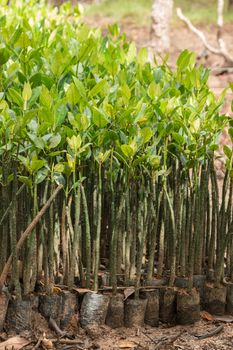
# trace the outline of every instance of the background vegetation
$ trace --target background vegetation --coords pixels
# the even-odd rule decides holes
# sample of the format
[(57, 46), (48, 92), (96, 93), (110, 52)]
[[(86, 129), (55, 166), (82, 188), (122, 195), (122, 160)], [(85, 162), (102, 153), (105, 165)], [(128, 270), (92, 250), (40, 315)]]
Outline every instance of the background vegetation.
[[(150, 18), (151, 14), (152, 0), (140, 0), (136, 1), (130, 0), (125, 1), (121, 0), (116, 1), (112, 0), (104, 0), (98, 4), (94, 4), (88, 7), (86, 11), (85, 10), (85, 15), (92, 16), (96, 15), (101, 16), (107, 16), (111, 17), (114, 21), (118, 21), (124, 19), (128, 19), (136, 24), (140, 24), (149, 25)], [(197, 0), (193, 1), (185, 0), (174, 0), (174, 7), (181, 7), (188, 18), (189, 18), (196, 24), (207, 24), (216, 23), (217, 14), (216, 7), (217, 6), (216, 1), (212, 0), (207, 2), (203, 0)], [(229, 10), (227, 1), (225, 1), (225, 5), (224, 20), (226, 23), (233, 20), (233, 9)], [(177, 20), (175, 13), (174, 12), (174, 24)]]

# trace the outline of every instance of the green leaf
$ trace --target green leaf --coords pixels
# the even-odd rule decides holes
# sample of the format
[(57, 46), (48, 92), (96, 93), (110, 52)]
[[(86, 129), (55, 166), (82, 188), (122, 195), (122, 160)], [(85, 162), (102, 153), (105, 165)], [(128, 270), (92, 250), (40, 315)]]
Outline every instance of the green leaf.
[(123, 144), (122, 146), (121, 144), (121, 149), (124, 155), (128, 158), (129, 158), (133, 157), (134, 153), (134, 149), (130, 146), (127, 144)]
[(103, 80), (99, 81), (90, 91), (89, 93), (89, 97), (91, 97), (91, 98), (95, 96), (101, 92), (104, 88), (106, 86), (107, 82), (104, 78)]
[(119, 28), (118, 24), (114, 23), (113, 25), (109, 25), (108, 28), (109, 31), (112, 36), (117, 36), (115, 37), (119, 36), (120, 32), (120, 26)]
[(173, 138), (179, 145), (183, 145), (184, 143), (184, 138), (181, 134), (174, 132), (172, 134)]
[(0, 65), (3, 65), (4, 64), (9, 60), (10, 56), (10, 51), (6, 48), (0, 48)]
[(32, 92), (31, 87), (29, 82), (26, 82), (24, 85), (22, 96), (24, 101), (26, 101), (30, 100), (31, 96), (32, 96)]
[(77, 131), (86, 131), (89, 126), (89, 120), (87, 116), (83, 114), (79, 114), (74, 117), (74, 115), (70, 112), (68, 113), (68, 117), (70, 124), (75, 128), (79, 130)]
[(230, 136), (232, 144), (233, 142), (233, 128), (232, 127), (228, 129), (228, 133)]
[(48, 175), (48, 170), (47, 168), (43, 168), (39, 170), (36, 174), (35, 179), (35, 183), (38, 184), (42, 183), (47, 177)]
[(189, 52), (186, 48), (179, 56), (176, 63), (178, 67), (181, 71), (186, 70), (188, 69), (186, 68), (192, 69), (194, 67), (195, 63), (195, 54), (193, 52)]
[(141, 48), (138, 54), (138, 61), (139, 65), (144, 66), (148, 59), (148, 49), (146, 48)]
[(100, 164), (103, 164), (109, 157), (111, 153), (111, 150), (107, 150), (105, 153), (101, 152), (100, 152), (95, 156), (95, 160)]
[(159, 84), (162, 80), (165, 74), (162, 68), (160, 67), (156, 67), (154, 71), (154, 77), (156, 84)]
[(36, 74), (32, 75), (29, 81), (30, 81), (32, 88), (37, 87), (43, 85), (49, 89), (49, 91), (54, 83), (54, 82), (51, 76), (48, 76), (44, 74), (40, 73), (34, 73)]
[(53, 178), (57, 185), (61, 185), (65, 186), (66, 182), (64, 176), (60, 173), (56, 173), (56, 171), (53, 175)]
[(29, 138), (35, 146), (36, 148), (41, 149), (43, 150), (45, 146), (44, 139), (43, 141), (42, 137), (40, 137), (34, 134), (28, 132), (27, 134)]
[(231, 149), (226, 145), (224, 145), (223, 148), (224, 154), (228, 157), (226, 158), (231, 159), (232, 158), (233, 150)]
[(15, 31), (12, 36), (10, 42), (13, 47), (15, 43), (19, 40), (20, 36), (23, 31), (22, 27), (19, 26)]
[(82, 98), (86, 97), (86, 90), (84, 84), (78, 79), (74, 76), (72, 77), (75, 85), (79, 93)]
[(74, 151), (76, 153), (80, 148), (82, 143), (82, 139), (81, 139), (80, 135), (75, 136), (74, 134), (70, 139), (68, 136), (67, 140), (68, 144), (72, 151)]
[(218, 104), (222, 104), (224, 102), (226, 94), (228, 90), (228, 87), (226, 87), (226, 89), (225, 87), (218, 98), (217, 104), (218, 102)]
[(57, 163), (54, 167), (54, 172), (61, 173), (63, 173), (65, 168), (64, 164), (62, 163)]
[(27, 187), (32, 188), (32, 182), (31, 178), (24, 176), (19, 176), (19, 181), (25, 184)]
[(105, 151), (105, 153), (103, 155), (102, 159), (102, 163), (104, 163), (109, 157), (111, 153), (111, 150), (109, 150)]
[(121, 91), (123, 95), (123, 96), (126, 100), (128, 102), (130, 100), (131, 96), (131, 91), (128, 85), (126, 84), (125, 84), (121, 87)]
[(0, 26), (1, 28), (5, 27), (6, 23), (7, 23), (6, 19), (6, 15), (4, 15), (0, 17)]
[(43, 106), (49, 109), (52, 107), (53, 101), (52, 97), (49, 91), (45, 85), (43, 85), (40, 93), (40, 102), (42, 105)]
[(141, 130), (141, 135), (143, 139), (144, 143), (146, 143), (152, 138), (153, 134), (151, 128), (147, 127), (142, 129)]
[(73, 106), (77, 104), (79, 102), (80, 98), (79, 92), (78, 91), (74, 83), (71, 83), (66, 93), (66, 98), (68, 103), (69, 103)]
[(21, 48), (25, 49), (31, 45), (31, 41), (27, 33), (23, 32), (22, 32), (19, 38), (16, 43), (16, 46)]
[(46, 163), (46, 161), (45, 160), (41, 160), (34, 157), (30, 163), (30, 169), (32, 173), (35, 173), (36, 172), (43, 167)]
[(92, 120), (95, 125), (100, 128), (104, 128), (109, 122), (108, 118), (104, 115), (104, 113), (99, 110), (96, 107), (93, 111), (93, 113)]
[(8, 94), (12, 102), (13, 102), (20, 107), (23, 107), (24, 101), (23, 103), (23, 98), (21, 96), (19, 92), (12, 88), (9, 88), (8, 90)]
[(91, 52), (95, 44), (94, 40), (91, 38), (88, 39), (84, 41), (83, 41), (82, 45), (78, 54), (78, 56), (77, 58), (79, 62), (83, 62), (88, 56)]
[(133, 62), (136, 56), (137, 52), (136, 46), (134, 42), (132, 42), (129, 46), (129, 47), (126, 58), (128, 63), (129, 63), (129, 64)]
[(148, 96), (152, 99), (154, 99), (156, 97), (157, 93), (157, 86), (155, 82), (153, 81), (152, 81), (149, 86), (147, 90)]
[(68, 53), (67, 51), (64, 56), (64, 53), (64, 52), (57, 51), (53, 53), (51, 68), (52, 71), (55, 76), (58, 77), (62, 74), (65, 69), (67, 65), (67, 61), (66, 61), (69, 57)]
[(66, 118), (67, 114), (67, 107), (64, 103), (64, 101), (60, 100), (54, 107), (54, 122), (53, 124), (55, 128), (60, 127), (62, 125)]
[(57, 147), (61, 141), (61, 136), (60, 134), (56, 134), (54, 135), (49, 139), (49, 143), (48, 148), (51, 149)]

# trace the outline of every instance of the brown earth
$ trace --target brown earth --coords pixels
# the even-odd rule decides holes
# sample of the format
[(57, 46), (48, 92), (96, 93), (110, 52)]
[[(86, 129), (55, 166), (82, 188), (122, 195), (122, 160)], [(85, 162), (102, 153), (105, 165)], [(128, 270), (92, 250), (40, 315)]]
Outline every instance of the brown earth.
[[(90, 326), (83, 329), (77, 325), (78, 319), (74, 316), (64, 336), (58, 338), (56, 333), (49, 329), (48, 325), (44, 318), (38, 313), (34, 313), (31, 330), (20, 334), (21, 337), (28, 340), (29, 344), (22, 348), (28, 350), (36, 349), (35, 344), (38, 344), (38, 340), (43, 339), (42, 343), (36, 348), (39, 349), (59, 349), (64, 350), (68, 349), (73, 350), (77, 349), (84, 350), (90, 349), (111, 350), (127, 349), (138, 350), (154, 350), (158, 349), (163, 350), (229, 350), (233, 349), (233, 324), (221, 322), (214, 320), (210, 317), (210, 321), (202, 320), (193, 325), (185, 326), (176, 326), (172, 327), (162, 324), (159, 327), (153, 328), (149, 326), (133, 328), (124, 328), (112, 329), (107, 326)], [(13, 341), (12, 346), (14, 346), (14, 338), (15, 334), (0, 333), (0, 350), (1, 348), (1, 343), (7, 339)], [(199, 339), (204, 336), (218, 329), (220, 333), (212, 336), (206, 339)], [(13, 349), (13, 347), (8, 347), (7, 349)]]

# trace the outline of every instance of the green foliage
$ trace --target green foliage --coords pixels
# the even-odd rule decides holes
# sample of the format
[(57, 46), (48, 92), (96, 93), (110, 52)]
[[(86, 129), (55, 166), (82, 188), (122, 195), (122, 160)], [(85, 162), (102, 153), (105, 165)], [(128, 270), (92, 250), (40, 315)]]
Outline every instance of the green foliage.
[[(113, 228), (114, 242), (120, 226), (120, 218), (116, 224), (114, 218), (117, 214), (130, 230), (130, 215), (135, 219), (135, 234), (140, 242), (146, 241), (145, 229), (150, 223), (153, 227), (156, 214), (160, 217), (156, 194), (163, 192), (168, 212), (161, 217), (166, 225), (173, 228), (172, 241), (176, 245), (177, 207), (177, 194), (188, 192), (187, 201), (193, 201), (191, 191), (202, 186), (198, 176), (204, 167), (209, 167), (212, 162), (219, 136), (229, 121), (228, 117), (220, 114), (225, 92), (217, 101), (208, 86), (208, 70), (195, 64), (195, 55), (186, 50), (178, 57), (176, 69), (172, 71), (164, 61), (161, 65), (154, 66), (149, 63), (147, 49), (143, 48), (137, 53), (135, 44), (129, 43), (116, 25), (109, 28), (109, 33), (104, 37), (99, 29), (90, 29), (79, 21), (77, 15), (67, 21), (70, 11), (69, 4), (64, 4), (60, 9), (44, 7), (41, 3), (26, 2), (28, 6), (18, 3), (14, 6), (0, 7), (0, 133), (1, 181), (10, 189), (13, 171), (33, 198), (33, 213), (37, 212), (37, 188), (41, 204), (45, 201), (49, 185), (52, 192), (55, 184), (63, 184), (65, 191), (64, 199), (69, 229), (69, 245), (73, 244), (73, 235), (80, 241), (80, 231), (83, 227), (78, 220), (81, 211), (80, 198), (81, 191), (85, 203), (85, 192), (91, 205), (90, 212), (85, 204), (86, 235), (95, 242), (94, 255), (98, 265), (102, 218), (106, 218), (102, 208), (111, 207), (111, 215), (105, 215), (113, 220), (105, 225)], [(227, 158), (227, 168), (232, 171), (232, 150), (225, 145), (224, 152)], [(76, 218), (72, 230), (72, 196), (75, 197)], [(49, 233), (53, 233), (54, 207), (52, 208)], [(128, 198), (119, 199), (117, 193), (129, 192)], [(48, 241), (52, 248), (54, 236), (49, 236)], [(176, 174), (175, 178), (180, 187), (175, 186), (172, 174)], [(99, 267), (94, 266), (96, 280)], [(143, 243), (138, 248), (143, 256)], [(155, 186), (154, 198), (150, 192)], [(135, 204), (139, 210), (135, 214)], [(89, 240), (85, 246), (91, 247)], [(83, 255), (90, 257), (89, 251)], [(136, 263), (140, 274), (139, 262)], [(174, 246), (169, 252), (174, 252)]]
[[(1, 119), (1, 134), (7, 134), (16, 148), (20, 144), (20, 153), (30, 161), (36, 153), (42, 160), (49, 156), (48, 167), (61, 162), (62, 156), (66, 162), (66, 152), (79, 153), (79, 161), (84, 161), (90, 157), (90, 151), (79, 152), (81, 145), (92, 144), (92, 152), (106, 152), (111, 148), (116, 157), (118, 168), (122, 161), (130, 160), (133, 173), (140, 172), (142, 160), (150, 172), (149, 148), (153, 147), (156, 156), (163, 157), (165, 139), (168, 140), (169, 154), (178, 158), (186, 168), (194, 164), (203, 162), (209, 157), (227, 118), (218, 114), (223, 100), (216, 101), (207, 84), (208, 71), (204, 68), (195, 66), (195, 55), (186, 50), (182, 52), (177, 61), (177, 69), (173, 73), (165, 63), (160, 66), (153, 67), (147, 62), (148, 54), (146, 49), (141, 49), (136, 56), (135, 44), (129, 44), (116, 26), (110, 27), (109, 35), (104, 38), (98, 29), (89, 30), (85, 25), (76, 21), (63, 23), (65, 7), (59, 9), (52, 9), (51, 15), (44, 20), (45, 8), (41, 5), (34, 5), (25, 12), (20, 12), (19, 8), (2, 8), (2, 28), (0, 34), (3, 48), (1, 50), (1, 103), (4, 107)], [(63, 152), (59, 157), (50, 153), (55, 147), (57, 152)], [(2, 146), (6, 147), (10, 140), (6, 138)]]

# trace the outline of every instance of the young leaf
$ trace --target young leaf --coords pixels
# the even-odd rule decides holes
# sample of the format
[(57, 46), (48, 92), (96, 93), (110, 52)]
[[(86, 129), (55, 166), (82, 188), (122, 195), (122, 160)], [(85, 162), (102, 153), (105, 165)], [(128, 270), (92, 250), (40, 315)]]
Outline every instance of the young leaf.
[(29, 82), (26, 82), (24, 85), (22, 96), (24, 101), (26, 101), (30, 100), (31, 96), (32, 96), (32, 92), (31, 87)]
[(75, 136), (74, 134), (70, 139), (68, 136), (67, 140), (68, 144), (72, 151), (76, 152), (75, 153), (79, 150), (81, 146), (82, 140), (80, 136), (80, 135)]
[(148, 59), (148, 52), (147, 48), (141, 48), (138, 55), (138, 61), (139, 65), (143, 66), (147, 61)]
[(127, 158), (129, 158), (133, 157), (134, 153), (134, 151), (132, 147), (126, 144), (122, 144), (124, 145), (121, 145), (121, 149), (124, 154)]
[(40, 95), (40, 103), (47, 108), (50, 109), (52, 105), (53, 101), (52, 97), (49, 91), (45, 85), (42, 85), (42, 87)]
[(147, 127), (142, 129), (141, 130), (141, 135), (143, 139), (144, 143), (146, 143), (150, 140), (153, 135), (151, 128)]
[(136, 51), (136, 46), (134, 42), (132, 42), (129, 46), (129, 47), (126, 58), (128, 63), (129, 63), (129, 64), (133, 62), (136, 56), (137, 50)]
[(69, 103), (73, 106), (79, 102), (80, 98), (80, 96), (78, 91), (74, 83), (71, 83), (66, 93), (66, 98), (68, 103)]
[(95, 96), (101, 92), (103, 90), (107, 83), (107, 81), (103, 79), (104, 80), (99, 81), (90, 91), (89, 93), (89, 97), (91, 97), (91, 98)]

